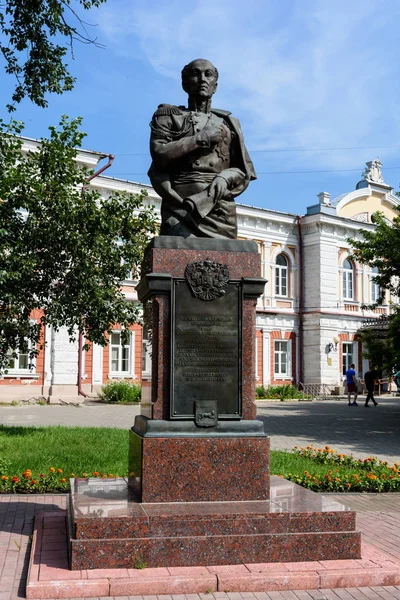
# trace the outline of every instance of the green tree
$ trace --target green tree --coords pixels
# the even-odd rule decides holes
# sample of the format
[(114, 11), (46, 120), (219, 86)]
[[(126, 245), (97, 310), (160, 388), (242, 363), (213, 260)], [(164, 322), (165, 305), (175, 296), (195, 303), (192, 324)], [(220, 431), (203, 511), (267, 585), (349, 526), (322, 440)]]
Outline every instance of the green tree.
[(360, 339), (363, 345), (363, 356), (370, 361), (371, 365), (379, 370), (383, 370), (391, 372), (396, 363), (396, 358), (393, 346), (392, 341), (388, 336), (388, 321), (379, 327), (367, 327), (362, 330), (360, 334)]
[(17, 82), (12, 98), (12, 104), (8, 105), (8, 110), (16, 110), (14, 105), (26, 97), (39, 106), (46, 107), (48, 103), (44, 96), (48, 93), (62, 93), (73, 88), (75, 79), (70, 73), (65, 58), (69, 50), (73, 59), (73, 44), (75, 40), (100, 46), (95, 38), (91, 37), (78, 13), (79, 9), (87, 10), (98, 7), (107, 0), (6, 0), (0, 6), (0, 52), (4, 59), (6, 72), (16, 77)]
[[(50, 324), (56, 329), (65, 325), (72, 341), (80, 331), (89, 341), (105, 345), (113, 324), (120, 323), (125, 329), (137, 321), (140, 315), (140, 307), (135, 303), (127, 301), (119, 285), (125, 278), (128, 265), (135, 270), (141, 262), (143, 251), (155, 229), (155, 215), (153, 209), (143, 207), (144, 191), (140, 194), (114, 193), (105, 199), (94, 187), (84, 185), (90, 172), (76, 163), (77, 150), (81, 145), (84, 134), (79, 131), (81, 119), (70, 120), (63, 116), (59, 128), (50, 127), (50, 136), (41, 140), (37, 150), (23, 156), (21, 151), (22, 141), (17, 135), (21, 133), (22, 125), (15, 122), (8, 126), (0, 122), (0, 330), (0, 371), (6, 368), (11, 354), (18, 348), (26, 350), (29, 344), (32, 356), (36, 353), (44, 324)], [(39, 323), (31, 323), (31, 313), (36, 309), (44, 309), (44, 314)]]
[[(400, 207), (396, 207), (398, 214), (390, 224), (380, 211), (372, 215), (372, 221), (376, 226), (373, 231), (362, 231), (363, 240), (349, 239), (353, 249), (353, 256), (360, 262), (376, 269), (374, 280), (380, 288), (380, 295), (375, 303), (364, 307), (367, 308), (375, 308), (383, 303), (385, 291), (389, 291), (393, 298), (400, 298)], [(400, 307), (398, 303), (393, 303), (391, 307), (392, 314), (388, 317), (387, 324), (384, 328), (379, 329), (381, 335), (377, 334), (378, 330), (373, 326), (362, 333), (362, 338), (367, 347), (366, 357), (370, 359), (373, 363), (382, 366), (387, 370), (391, 370), (395, 365), (400, 366)]]
[(370, 306), (374, 307), (383, 303), (383, 293), (386, 289), (394, 296), (400, 297), (400, 209), (398, 206), (396, 209), (399, 215), (394, 218), (392, 223), (389, 223), (382, 213), (376, 212), (372, 217), (372, 221), (376, 226), (373, 231), (360, 230), (363, 236), (362, 240), (349, 239), (353, 249), (353, 255), (358, 261), (371, 267), (377, 269), (374, 279), (381, 289), (381, 294), (376, 303)]

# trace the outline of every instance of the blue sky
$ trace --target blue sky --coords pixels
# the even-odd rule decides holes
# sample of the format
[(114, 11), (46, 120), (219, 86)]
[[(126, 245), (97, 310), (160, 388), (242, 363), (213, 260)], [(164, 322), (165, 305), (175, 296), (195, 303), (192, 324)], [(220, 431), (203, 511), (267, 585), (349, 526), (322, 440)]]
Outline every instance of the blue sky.
[[(400, 4), (391, 0), (245, 0), (108, 0), (107, 4), (84, 15), (85, 20), (96, 26), (89, 28), (106, 47), (101, 49), (76, 43), (74, 60), (70, 60), (71, 70), (78, 80), (74, 90), (61, 96), (50, 96), (48, 109), (40, 109), (25, 101), (19, 106), (15, 117), (26, 122), (25, 135), (36, 138), (46, 135), (47, 126), (58, 122), (60, 115), (84, 116), (83, 129), (88, 133), (83, 147), (114, 154), (116, 158), (108, 174), (147, 184), (149, 121), (159, 103), (186, 104), (186, 97), (180, 85), (180, 69), (193, 58), (209, 58), (220, 71), (219, 88), (213, 100), (213, 107), (229, 110), (240, 120), (258, 178), (239, 199), (241, 203), (300, 214), (317, 201), (316, 194), (326, 190), (334, 197), (355, 187), (367, 161), (379, 156), (383, 162), (383, 178), (397, 190), (400, 182), (400, 137), (398, 31), (400, 20)], [(2, 107), (11, 95), (13, 80), (2, 72)], [(9, 116), (2, 108), (4, 120)]]

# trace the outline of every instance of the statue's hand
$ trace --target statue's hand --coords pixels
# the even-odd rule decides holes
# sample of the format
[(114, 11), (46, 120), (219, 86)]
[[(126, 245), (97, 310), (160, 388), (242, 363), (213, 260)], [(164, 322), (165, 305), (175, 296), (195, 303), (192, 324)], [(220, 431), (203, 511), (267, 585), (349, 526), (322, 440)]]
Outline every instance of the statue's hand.
[(210, 185), (208, 191), (208, 196), (214, 197), (214, 201), (217, 202), (223, 197), (228, 189), (228, 183), (224, 178), (220, 176), (216, 176)]
[(219, 143), (223, 138), (225, 134), (222, 125), (218, 125), (216, 126), (210, 126), (205, 128), (206, 133), (207, 132), (210, 142), (213, 144)]
[(199, 147), (208, 148), (212, 145), (218, 143), (222, 140), (225, 135), (225, 133), (221, 125), (213, 126), (206, 126), (199, 132), (195, 136), (196, 142)]

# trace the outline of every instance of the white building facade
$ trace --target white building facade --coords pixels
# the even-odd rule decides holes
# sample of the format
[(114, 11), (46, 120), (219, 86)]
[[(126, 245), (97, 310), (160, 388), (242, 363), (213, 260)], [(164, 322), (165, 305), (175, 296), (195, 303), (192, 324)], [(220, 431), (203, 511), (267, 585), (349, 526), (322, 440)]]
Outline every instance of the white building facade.
[[(394, 218), (399, 200), (390, 186), (384, 183), (379, 159), (368, 163), (364, 179), (357, 184), (356, 189), (331, 200), (328, 193), (320, 192), (317, 203), (308, 208), (306, 215), (297, 215), (238, 204), (238, 238), (256, 240), (261, 255), (262, 275), (267, 281), (264, 292), (257, 305), (257, 330), (254, 345), (256, 384), (261, 385), (312, 383), (326, 385), (335, 393), (342, 385), (345, 371), (353, 362), (360, 378), (368, 368), (359, 339), (359, 332), (364, 320), (389, 313), (391, 298), (387, 297), (383, 306), (371, 311), (361, 308), (376, 299), (379, 294), (371, 269), (352, 260), (349, 239), (362, 237), (362, 230), (374, 230), (371, 217), (378, 210), (390, 221)], [(49, 326), (45, 332), (46, 347), (38, 356), (33, 367), (29, 370), (26, 356), (20, 355), (10, 370), (0, 379), (0, 402), (43, 396), (50, 401), (83, 401), (83, 396), (78, 394), (78, 346), (68, 341), (66, 331), (54, 332)], [(121, 347), (118, 323), (106, 348), (95, 345), (81, 355), (81, 379), (79, 387), (84, 393), (96, 393), (102, 385), (115, 378), (126, 378), (139, 382), (150, 375), (149, 346), (140, 326), (134, 326), (129, 346)], [(100, 175), (90, 182), (104, 195), (123, 190), (136, 194), (145, 188), (148, 194), (146, 201), (160, 209), (160, 199), (150, 186)], [(103, 155), (81, 150), (77, 161), (94, 169)], [(135, 281), (127, 280), (121, 284), (129, 301), (137, 301)], [(25, 147), (30, 150), (37, 142), (26, 139)]]

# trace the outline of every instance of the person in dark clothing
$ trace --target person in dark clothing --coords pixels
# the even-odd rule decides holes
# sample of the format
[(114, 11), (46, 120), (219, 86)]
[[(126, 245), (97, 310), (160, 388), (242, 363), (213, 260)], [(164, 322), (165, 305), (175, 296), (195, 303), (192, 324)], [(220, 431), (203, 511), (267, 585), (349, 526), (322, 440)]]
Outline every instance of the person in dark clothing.
[(369, 407), (369, 400), (372, 400), (376, 407), (378, 403), (375, 400), (373, 395), (375, 382), (378, 378), (378, 372), (373, 369), (366, 372), (364, 376), (364, 379), (367, 391), (367, 395), (365, 403), (365, 407)]

